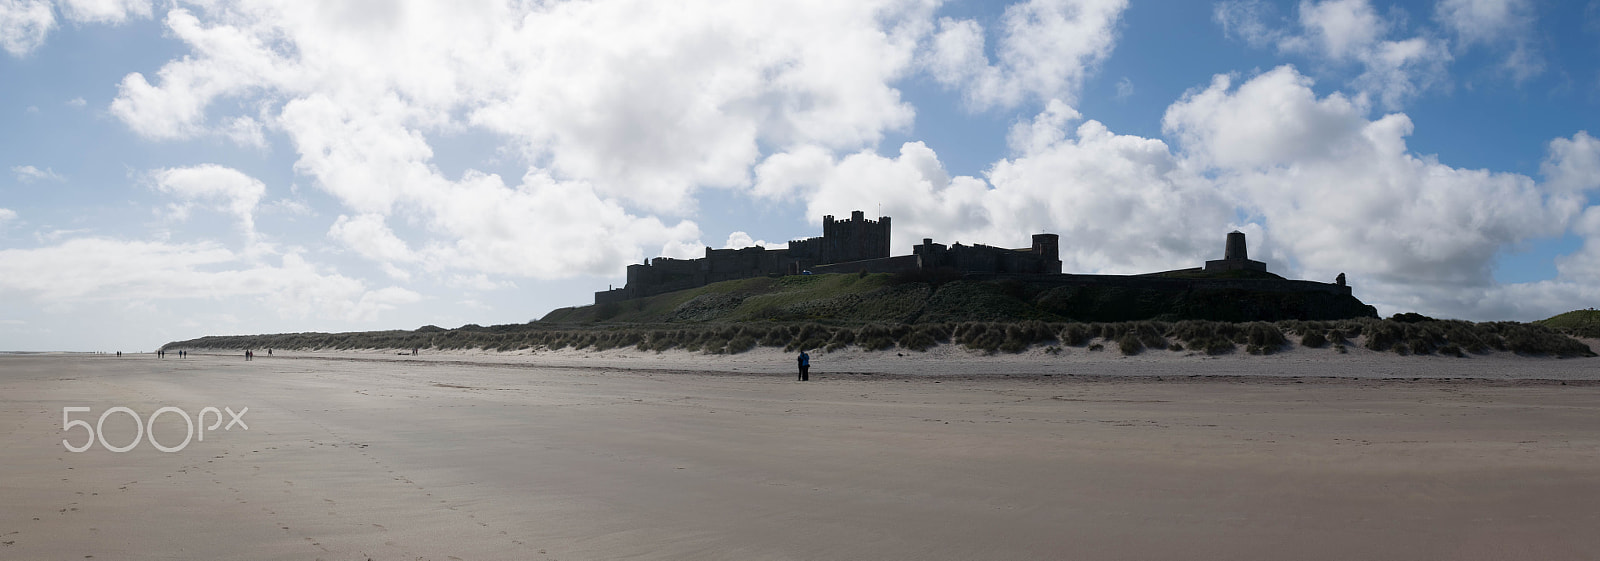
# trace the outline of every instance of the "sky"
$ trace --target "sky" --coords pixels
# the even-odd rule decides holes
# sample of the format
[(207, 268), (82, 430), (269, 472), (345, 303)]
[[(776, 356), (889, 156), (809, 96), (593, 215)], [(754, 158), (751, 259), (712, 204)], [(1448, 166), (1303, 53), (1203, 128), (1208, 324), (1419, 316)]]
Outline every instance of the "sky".
[(786, 241), (819, 235), (822, 215), (892, 216), (894, 255), (924, 238), (1022, 248), (1034, 232), (1060, 233), (1064, 272), (1122, 274), (1192, 267), (1221, 256), (1226, 232), (1247, 232), (1252, 256), (1286, 277), (1331, 282), (1339, 273), (1382, 315), (1405, 312), (1472, 320), (1532, 320), (1600, 303), (1600, 1), (1458, 0), (1388, 2), (1380, 0), (1032, 0), (1012, 3), (953, 0), (580, 1), (0, 0), (0, 350), (140, 351), (203, 335), (391, 329), (528, 322), (623, 283), (625, 266), (654, 256), (701, 257), (706, 247), (784, 246)]

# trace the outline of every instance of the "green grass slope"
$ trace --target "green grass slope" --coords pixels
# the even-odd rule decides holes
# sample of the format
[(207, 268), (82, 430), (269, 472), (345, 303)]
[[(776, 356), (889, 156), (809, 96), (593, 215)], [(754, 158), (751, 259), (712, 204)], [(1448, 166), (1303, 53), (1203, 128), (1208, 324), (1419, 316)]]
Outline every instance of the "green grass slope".
[(1590, 338), (1600, 338), (1600, 310), (1592, 309), (1577, 310), (1557, 315), (1547, 319), (1533, 322), (1571, 335)]
[(914, 323), (980, 321), (1076, 321), (1095, 322), (1186, 319), (1224, 321), (1330, 320), (1376, 316), (1375, 310), (1354, 297), (1320, 292), (1290, 292), (1251, 289), (1251, 282), (1274, 283), (1279, 277), (1227, 278), (1240, 281), (1218, 287), (1201, 287), (1179, 282), (1154, 281), (1133, 286), (1080, 284), (1066, 277), (1006, 278), (978, 280), (949, 277), (877, 274), (823, 274), (734, 280), (683, 291), (613, 303), (558, 309), (548, 314), (539, 322), (557, 324), (642, 324), (769, 321), (814, 321)]
[(556, 309), (539, 320), (544, 323), (603, 323), (635, 324), (803, 320), (814, 319), (833, 319), (847, 321), (908, 321), (918, 311), (927, 297), (928, 287), (896, 282), (890, 274), (860, 275), (831, 274), (755, 278), (721, 282), (702, 287), (616, 303)]

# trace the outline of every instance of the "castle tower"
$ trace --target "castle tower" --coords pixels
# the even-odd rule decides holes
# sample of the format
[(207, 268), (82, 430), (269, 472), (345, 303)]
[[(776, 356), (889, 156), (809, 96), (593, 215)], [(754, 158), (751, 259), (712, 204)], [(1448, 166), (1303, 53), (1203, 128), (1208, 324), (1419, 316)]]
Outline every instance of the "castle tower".
[(1265, 263), (1248, 259), (1245, 234), (1238, 231), (1234, 231), (1227, 234), (1224, 259), (1206, 261), (1204, 270), (1208, 272), (1220, 272), (1238, 270), (1249, 270), (1265, 272), (1266, 267)]
[(1248, 258), (1245, 234), (1236, 230), (1227, 234), (1224, 260), (1247, 260)]
[(1059, 258), (1059, 236), (1055, 234), (1033, 234), (1032, 239), (1032, 252), (1043, 258), (1042, 269), (1038, 272), (1046, 274), (1059, 274), (1061, 270), (1061, 262)]

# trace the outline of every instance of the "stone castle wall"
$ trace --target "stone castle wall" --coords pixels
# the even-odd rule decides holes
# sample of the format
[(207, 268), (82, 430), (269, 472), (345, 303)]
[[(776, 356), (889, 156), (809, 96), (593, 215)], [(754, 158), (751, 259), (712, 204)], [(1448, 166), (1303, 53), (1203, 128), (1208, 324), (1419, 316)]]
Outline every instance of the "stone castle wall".
[(823, 217), (823, 236), (791, 241), (785, 249), (767, 249), (760, 246), (740, 249), (706, 249), (705, 257), (694, 259), (657, 258), (627, 267), (627, 283), (624, 287), (596, 293), (595, 302), (599, 304), (644, 297), (702, 286), (722, 281), (773, 275), (834, 272), (895, 273), (937, 269), (954, 269), (966, 272), (1051, 274), (1060, 272), (1061, 264), (1058, 258), (1058, 237), (1053, 234), (1034, 235), (1033, 247), (1015, 250), (981, 245), (964, 246), (959, 243), (948, 247), (928, 239), (910, 255), (890, 257), (891, 219), (887, 216), (874, 220), (866, 219), (862, 211), (854, 211), (849, 220), (836, 220), (832, 215)]

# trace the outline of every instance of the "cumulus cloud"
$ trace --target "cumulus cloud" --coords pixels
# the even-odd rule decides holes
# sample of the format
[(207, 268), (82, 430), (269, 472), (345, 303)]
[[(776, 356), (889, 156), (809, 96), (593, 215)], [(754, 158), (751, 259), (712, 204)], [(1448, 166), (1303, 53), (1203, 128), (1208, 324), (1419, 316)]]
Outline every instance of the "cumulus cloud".
[(329, 237), (339, 241), (345, 246), (372, 260), (388, 263), (403, 263), (417, 260), (418, 256), (386, 225), (384, 216), (376, 214), (363, 214), (353, 218), (344, 215), (340, 215), (328, 233)]
[[(694, 191), (708, 187), (748, 188), (763, 146), (858, 150), (910, 125), (914, 113), (891, 84), (913, 70), (913, 54), (931, 30), (934, 1), (914, 0), (734, 3), (698, 1), (670, 4), (640, 0), (608, 2), (443, 4), (432, 2), (396, 2), (359, 10), (337, 3), (275, 2), (185, 5), (167, 11), (164, 25), (191, 51), (153, 73), (124, 76), (110, 112), (137, 133), (156, 140), (222, 136), (244, 145), (265, 146), (265, 130), (282, 131), (298, 155), (296, 169), (344, 205), (349, 215), (399, 218), (418, 225), (404, 241), (419, 257), (413, 265), (547, 278), (589, 273), (613, 274), (663, 242), (668, 253), (699, 249), (698, 226), (684, 219), (670, 225), (650, 213), (682, 216), (692, 212)], [(431, 137), (476, 129), (498, 135), (527, 168), (520, 184), (475, 171), (447, 178), (433, 164)], [(333, 239), (357, 245), (361, 239), (347, 222)], [(370, 246), (352, 247), (364, 255), (377, 255)]]
[(16, 219), (18, 215), (15, 211), (5, 208), (0, 208), (0, 224), (5, 224), (5, 223)]
[(1585, 131), (1580, 131), (1571, 138), (1559, 138), (1551, 141), (1548, 149), (1551, 156), (1541, 165), (1541, 171), (1547, 178), (1548, 184), (1554, 188), (1570, 192), (1576, 192), (1600, 189), (1600, 140), (1590, 135)]
[(255, 234), (254, 213), (257, 205), (265, 193), (265, 186), (262, 182), (235, 169), (213, 164), (203, 164), (196, 166), (153, 170), (149, 175), (155, 189), (186, 202), (200, 201), (213, 203), (217, 208), (234, 215), (242, 231), (252, 238)]
[(1073, 100), (1087, 77), (1111, 52), (1116, 38), (1115, 26), (1127, 5), (1126, 0), (1029, 0), (1008, 6), (1001, 19), (995, 61), (991, 62), (985, 51), (985, 31), (976, 20), (941, 18), (925, 64), (936, 79), (949, 86), (960, 87), (974, 108), (1012, 107), (1026, 101)]
[(13, 56), (20, 57), (26, 56), (44, 43), (48, 35), (57, 25), (56, 15), (57, 7), (65, 19), (79, 23), (119, 24), (135, 17), (149, 18), (153, 12), (151, 0), (35, 0), (0, 0), (0, 46)]
[(736, 231), (731, 233), (723, 247), (725, 249), (741, 249), (755, 246), (770, 247), (776, 247), (763, 240), (754, 240), (748, 233), (741, 231)]
[(42, 170), (32, 165), (23, 165), (21, 166), (13, 166), (11, 169), (18, 181), (24, 183), (33, 183), (43, 181), (61, 182), (66, 179), (59, 174), (48, 168)]
[[(995, 163), (985, 178), (948, 175), (933, 151), (920, 142), (905, 143), (897, 157), (887, 158), (866, 151), (835, 161), (813, 161), (801, 166), (779, 165), (760, 167), (758, 184), (791, 186), (807, 198), (810, 216), (841, 213), (851, 209), (881, 205), (884, 213), (895, 218), (895, 253), (905, 253), (924, 236), (940, 241), (1026, 247), (1031, 233), (1051, 232), (1061, 234), (1064, 267), (1067, 271), (1118, 273), (1145, 272), (1193, 264), (1214, 251), (1212, 246), (1230, 224), (1233, 206), (1201, 179), (1185, 171), (1163, 141), (1113, 133), (1098, 121), (1086, 121), (1073, 109), (1057, 100), (1032, 121), (1017, 124), (1009, 137), (1016, 156)], [(774, 155), (781, 162), (795, 155)]]
[(494, 274), (540, 278), (561, 278), (575, 273), (606, 274), (619, 264), (636, 262), (644, 257), (639, 243), (683, 243), (699, 251), (699, 227), (685, 220), (669, 227), (656, 218), (634, 216), (614, 202), (600, 199), (584, 182), (561, 182), (541, 173), (529, 173), (515, 188), (505, 185), (499, 176), (471, 172), (457, 183), (426, 176), (412, 195), (416, 208), (401, 213), (421, 221), (438, 238), (414, 247), (410, 246), (385, 225), (382, 213), (366, 213), (355, 218), (341, 217), (328, 234), (366, 257), (388, 264), (416, 263), (430, 271), (458, 269)]
[(399, 287), (369, 289), (364, 282), (334, 273), (325, 273), (295, 253), (285, 254), (278, 265), (248, 263), (242, 256), (214, 244), (172, 244), (79, 237), (56, 245), (31, 249), (0, 249), (0, 292), (32, 296), (45, 303), (123, 302), (198, 299), (252, 298), (286, 318), (326, 318), (363, 322), (399, 305), (420, 300), (419, 294)]
[(1586, 240), (1583, 246), (1575, 253), (1561, 257), (1556, 262), (1559, 278), (1567, 280), (1585, 280), (1593, 286), (1593, 279), (1600, 279), (1600, 206), (1590, 206), (1574, 223), (1572, 231)]
[(1478, 44), (1509, 50), (1501, 66), (1516, 80), (1522, 81), (1542, 73), (1544, 66), (1543, 58), (1536, 47), (1534, 34), (1536, 19), (1532, 0), (1441, 0), (1435, 7), (1435, 17), (1445, 28), (1456, 36), (1458, 49), (1464, 49)]
[(1403, 304), (1429, 310), (1475, 310), (1482, 314), (1504, 299), (1490, 276), (1498, 252), (1525, 241), (1563, 234), (1585, 204), (1581, 192), (1595, 187), (1593, 138), (1584, 133), (1552, 142), (1543, 184), (1520, 174), (1456, 168), (1439, 163), (1434, 157), (1410, 153), (1405, 141), (1414, 124), (1402, 113), (1369, 119), (1365, 107), (1338, 93), (1319, 98), (1311, 89), (1311, 81), (1287, 65), (1256, 77), (1235, 88), (1229, 77), (1217, 77), (1207, 89), (1192, 91), (1169, 108), (1162, 124), (1169, 135), (1178, 138), (1189, 165), (1216, 178), (1219, 188), (1260, 219), (1276, 245), (1293, 258), (1293, 267), (1313, 278), (1330, 278), (1341, 271), (1377, 282), (1366, 288), (1380, 303)]
[(1404, 27), (1397, 16), (1386, 17), (1377, 13), (1368, 0), (1302, 0), (1298, 6), (1298, 31), (1267, 21), (1272, 15), (1272, 9), (1258, 0), (1235, 0), (1218, 3), (1214, 16), (1227, 34), (1239, 36), (1255, 46), (1274, 46), (1281, 52), (1307, 55), (1332, 66), (1359, 65), (1363, 71), (1350, 82), (1361, 92), (1377, 96), (1387, 108), (1397, 108), (1426, 90), (1446, 84), (1447, 65), (1453, 60), (1445, 41), (1424, 33), (1408, 38), (1389, 39)]
[[(164, 8), (164, 26), (189, 51), (152, 72), (124, 76), (110, 112), (136, 133), (151, 139), (219, 138), (269, 150), (269, 140), (286, 139), (295, 154), (295, 171), (339, 203), (326, 238), (403, 280), (420, 271), (468, 288), (502, 278), (614, 274), (648, 256), (698, 257), (706, 250), (692, 216), (698, 189), (732, 187), (765, 199), (803, 202), (810, 218), (878, 207), (895, 219), (896, 254), (923, 238), (1021, 247), (1032, 232), (1060, 232), (1067, 271), (1124, 273), (1192, 266), (1219, 253), (1222, 233), (1241, 228), (1277, 271), (1324, 279), (1346, 270), (1377, 303), (1422, 311), (1463, 310), (1482, 315), (1595, 290), (1579, 276), (1600, 260), (1590, 246), (1560, 262), (1561, 277), (1544, 284), (1497, 286), (1488, 275), (1498, 251), (1529, 240), (1591, 229), (1582, 198), (1596, 188), (1599, 148), (1587, 132), (1551, 141), (1541, 180), (1515, 174), (1450, 167), (1405, 145), (1413, 124), (1405, 114), (1375, 115), (1445, 83), (1449, 35), (1462, 44), (1506, 45), (1507, 32), (1471, 26), (1472, 3), (1445, 1), (1435, 15), (1444, 31), (1410, 31), (1399, 12), (1380, 13), (1366, 0), (1306, 0), (1286, 19), (1258, 1), (1224, 2), (1215, 13), (1227, 32), (1255, 45), (1309, 57), (1317, 68), (1354, 68), (1342, 94), (1314, 95), (1310, 78), (1287, 66), (1249, 77), (1219, 76), (1168, 107), (1160, 140), (1116, 133), (1071, 107), (1084, 82), (1113, 49), (1124, 0), (1031, 0), (1011, 6), (987, 29), (975, 19), (936, 19), (936, 0), (720, 2), (389, 2), (380, 6), (267, 0), (248, 4), (196, 3)], [(1044, 106), (1009, 132), (1010, 153), (978, 176), (950, 174), (930, 147), (911, 141), (882, 156), (876, 144), (888, 133), (908, 130), (915, 114), (893, 85), (919, 70), (963, 94), (972, 109)], [(506, 176), (475, 170), (446, 173), (433, 163), (436, 139), (464, 132), (488, 134), (512, 163)], [(230, 193), (173, 189), (185, 201), (214, 202), (241, 216), (243, 201)], [(406, 297), (364, 288), (339, 291), (352, 310)], [(760, 243), (734, 232), (726, 246)]]
[[(1117, 134), (1058, 100), (1009, 132), (1012, 156), (994, 163), (983, 177), (950, 176), (929, 147), (912, 141), (891, 158), (867, 150), (836, 158), (825, 150), (801, 149), (775, 154), (756, 167), (756, 192), (771, 198), (799, 197), (807, 201), (809, 217), (879, 206), (895, 219), (895, 253), (904, 253), (921, 238), (1022, 247), (1032, 232), (1060, 233), (1064, 270), (1075, 272), (1137, 273), (1193, 266), (1220, 255), (1222, 234), (1235, 228), (1249, 233), (1254, 254), (1285, 275), (1324, 280), (1347, 272), (1365, 300), (1389, 311), (1416, 311), (1477, 319), (1548, 316), (1600, 291), (1592, 273), (1600, 263), (1600, 211), (1585, 208), (1585, 196), (1600, 188), (1600, 142), (1584, 132), (1551, 141), (1541, 180), (1518, 174), (1452, 167), (1407, 148), (1413, 124), (1405, 114), (1374, 115), (1365, 97), (1334, 93), (1318, 97), (1309, 78), (1287, 65), (1244, 80), (1223, 74), (1170, 105), (1163, 119), (1164, 134), (1175, 142)], [(1583, 250), (1560, 260), (1561, 276), (1548, 282), (1500, 285), (1491, 278), (1496, 259), (1506, 248), (1570, 232), (1587, 237)]]
[(43, 43), (51, 29), (56, 26), (55, 16), (49, 0), (0, 0), (0, 46), (13, 56), (18, 57), (26, 56)]
[(151, 0), (57, 0), (62, 12), (68, 19), (78, 22), (120, 24), (134, 17), (150, 18), (152, 14)]

